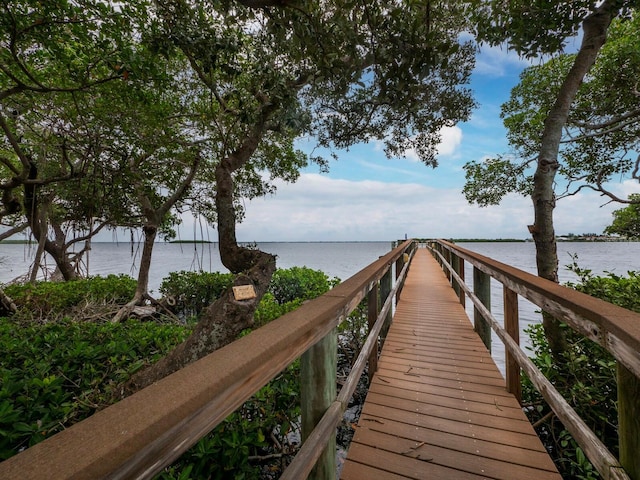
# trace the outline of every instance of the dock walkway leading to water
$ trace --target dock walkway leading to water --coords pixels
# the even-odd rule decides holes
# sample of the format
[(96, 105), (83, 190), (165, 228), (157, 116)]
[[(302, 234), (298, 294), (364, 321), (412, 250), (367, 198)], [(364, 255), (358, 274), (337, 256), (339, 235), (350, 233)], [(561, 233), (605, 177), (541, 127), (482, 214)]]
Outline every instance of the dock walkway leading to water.
[(513, 395), (506, 391), (505, 381), (484, 345), (476, 333), (448, 280), (436, 261), (426, 249), (419, 249), (414, 258), (384, 345), (341, 476), (341, 480), (460, 479), (560, 479), (560, 475)]
[[(302, 417), (309, 427), (302, 446), (280, 478), (286, 480), (335, 478), (335, 432), (367, 362), (376, 371), (342, 474), (342, 480), (458, 479), (560, 479), (559, 475), (516, 401), (507, 391), (518, 392), (520, 371), (525, 373), (604, 479), (615, 480), (640, 479), (640, 428), (637, 421), (640, 416), (640, 315), (527, 273), (443, 240), (429, 242), (430, 252), (409, 239), (326, 293), (146, 388), (0, 463), (1, 479), (64, 480), (71, 478), (152, 479), (299, 357), (306, 368), (301, 368)], [(518, 300), (527, 299), (606, 349), (617, 361), (619, 460), (609, 451), (518, 346)], [(339, 393), (335, 393), (336, 329), (366, 298), (369, 327), (368, 337)], [(505, 345), (507, 382), (503, 379), (460, 304), (465, 298), (473, 302), (478, 329), (486, 333), (487, 323)], [(491, 277), (503, 285), (504, 328), (482, 301)], [(376, 354), (379, 333), (387, 326), (388, 312), (398, 291), (402, 293), (379, 360)], [(465, 263), (473, 268), (473, 292), (464, 281)]]

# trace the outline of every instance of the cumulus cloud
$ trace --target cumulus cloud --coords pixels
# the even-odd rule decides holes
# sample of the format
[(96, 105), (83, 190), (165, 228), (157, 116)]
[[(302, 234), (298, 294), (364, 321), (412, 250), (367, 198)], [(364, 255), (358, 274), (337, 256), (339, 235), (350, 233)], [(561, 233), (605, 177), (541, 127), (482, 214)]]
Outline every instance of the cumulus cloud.
[[(468, 204), (458, 188), (435, 188), (413, 183), (394, 183), (374, 181), (351, 181), (314, 174), (303, 174), (297, 184), (280, 184), (276, 195), (247, 202), (247, 218), (238, 228), (238, 237), (243, 241), (371, 241), (403, 238), (405, 233), (410, 237), (471, 238), (529, 238), (527, 225), (533, 223), (533, 207), (530, 199), (514, 194), (507, 196), (500, 205), (482, 208)], [(611, 222), (611, 212), (620, 205), (603, 205), (602, 197), (589, 192), (559, 201), (554, 215), (558, 234), (600, 232)]]
[(274, 196), (248, 202), (246, 221), (238, 227), (238, 236), (246, 241), (369, 240), (383, 240), (401, 238), (406, 234), (410, 236), (454, 237), (501, 236), (505, 235), (523, 237), (529, 203), (516, 200), (515, 213), (511, 219), (505, 221), (506, 214), (497, 207), (480, 209), (467, 203), (457, 189), (440, 189), (412, 183), (391, 183), (371, 181), (357, 181), (337, 180), (315, 174), (304, 174), (296, 184), (279, 186), (278, 193)]
[(479, 53), (476, 58), (475, 73), (494, 77), (501, 77), (509, 74), (514, 69), (522, 69), (533, 64), (530, 60), (525, 59), (521, 57), (516, 53), (508, 49), (505, 45), (495, 46), (491, 46), (483, 45)]

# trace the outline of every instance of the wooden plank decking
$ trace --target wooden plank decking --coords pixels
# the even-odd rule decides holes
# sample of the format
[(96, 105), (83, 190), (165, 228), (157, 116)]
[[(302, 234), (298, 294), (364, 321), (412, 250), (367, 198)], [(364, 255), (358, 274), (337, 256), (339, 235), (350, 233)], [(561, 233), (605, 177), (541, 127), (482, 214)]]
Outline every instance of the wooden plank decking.
[(421, 249), (416, 253), (379, 361), (379, 368), (373, 379), (341, 476), (342, 480), (379, 480), (424, 479), (463, 480), (468, 479), (541, 480), (561, 478), (552, 462), (514, 397), (506, 392), (504, 379), (477, 335), (441, 269), (428, 251)]

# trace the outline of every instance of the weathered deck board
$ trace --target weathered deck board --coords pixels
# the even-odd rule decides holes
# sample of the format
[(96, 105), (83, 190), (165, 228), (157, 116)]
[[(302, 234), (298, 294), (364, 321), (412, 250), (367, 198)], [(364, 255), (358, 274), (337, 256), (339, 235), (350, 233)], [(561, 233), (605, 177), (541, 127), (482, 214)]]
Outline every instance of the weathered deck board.
[(341, 476), (342, 480), (464, 479), (544, 480), (561, 478), (514, 397), (506, 392), (504, 379), (478, 336), (439, 266), (426, 250), (419, 250), (414, 259), (367, 397)]

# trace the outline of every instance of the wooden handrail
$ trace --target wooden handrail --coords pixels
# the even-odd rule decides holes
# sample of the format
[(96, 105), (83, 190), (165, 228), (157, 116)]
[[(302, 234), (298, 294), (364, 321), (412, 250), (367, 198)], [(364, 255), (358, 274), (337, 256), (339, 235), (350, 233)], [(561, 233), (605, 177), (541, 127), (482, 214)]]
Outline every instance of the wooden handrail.
[[(379, 314), (375, 323), (368, 333), (367, 338), (354, 364), (336, 399), (327, 410), (294, 459), (279, 480), (295, 480), (307, 478), (329, 438), (329, 432), (334, 432), (344, 413), (348, 403), (356, 388), (360, 377), (364, 370), (367, 360), (373, 351), (377, 351), (377, 337), (388, 319), (386, 315), (390, 312), (395, 295), (401, 288), (410, 264), (410, 259), (396, 276), (398, 280), (388, 296)], [(415, 251), (411, 252), (412, 257)]]
[[(502, 283), (505, 289), (505, 315), (514, 317), (514, 297), (516, 293), (554, 315), (572, 328), (598, 343), (608, 351), (635, 376), (635, 386), (640, 375), (640, 314), (622, 308), (522, 271), (445, 241), (434, 242), (432, 250), (439, 258), (441, 264), (451, 276), (453, 283), (467, 294), (475, 306), (503, 342), (507, 356), (507, 365), (513, 360), (523, 370), (585, 453), (600, 474), (606, 479), (622, 479), (637, 478), (637, 451), (630, 454), (633, 458), (624, 459), (625, 441), (636, 446), (640, 432), (631, 428), (627, 439), (620, 435), (621, 445), (621, 463), (613, 456), (521, 349), (514, 336), (501, 327), (490, 311), (464, 282), (440, 251), (444, 249), (449, 253), (467, 261), (478, 269)], [(637, 388), (632, 393), (619, 386), (619, 395), (628, 396), (635, 406), (629, 414), (638, 417)], [(507, 372), (507, 385), (514, 385), (514, 371), (511, 367)], [(629, 468), (628, 474), (623, 467)]]
[(612, 304), (523, 271), (445, 241), (438, 242), (446, 249), (454, 252), (460, 257), (528, 300), (567, 323), (569, 326), (602, 346), (638, 377), (640, 377), (640, 314)]
[(175, 460), (308, 349), (332, 331), (349, 315), (405, 253), (413, 250), (414, 244), (410, 239), (327, 293), (175, 373), (38, 444), (0, 463), (0, 479), (45, 479), (52, 480), (74, 478), (99, 479), (150, 478)]

